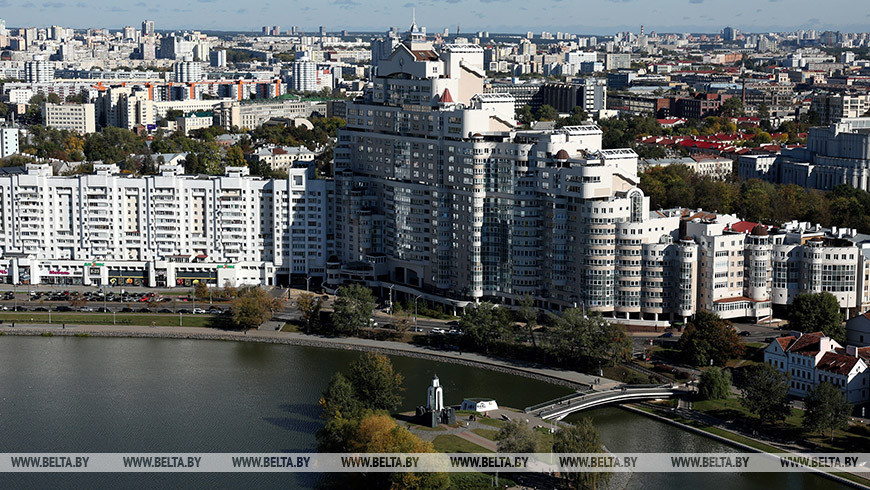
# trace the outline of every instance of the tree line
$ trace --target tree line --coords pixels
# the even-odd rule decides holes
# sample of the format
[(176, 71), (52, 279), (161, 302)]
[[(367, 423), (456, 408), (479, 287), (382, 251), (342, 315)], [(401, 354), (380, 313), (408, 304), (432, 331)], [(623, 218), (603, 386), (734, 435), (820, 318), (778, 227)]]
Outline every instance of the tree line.
[(854, 228), (863, 233), (870, 233), (870, 193), (845, 185), (840, 185), (830, 191), (824, 191), (804, 188), (793, 184), (774, 184), (756, 179), (744, 180), (717, 180), (710, 177), (698, 175), (682, 164), (664, 167), (655, 167), (640, 176), (640, 188), (650, 197), (652, 209), (663, 209), (681, 207), (736, 215), (745, 220), (777, 226), (792, 220), (816, 223), (826, 227), (834, 226)]

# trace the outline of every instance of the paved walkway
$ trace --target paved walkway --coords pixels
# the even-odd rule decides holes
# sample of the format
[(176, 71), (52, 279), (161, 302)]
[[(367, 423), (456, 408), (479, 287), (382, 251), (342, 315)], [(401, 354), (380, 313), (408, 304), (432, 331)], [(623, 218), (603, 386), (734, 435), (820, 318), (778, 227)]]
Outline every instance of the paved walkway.
[(495, 452), (498, 452), (498, 447), (496, 442), (488, 439), (482, 436), (470, 431), (464, 431), (456, 434), (457, 436), (485, 449)]
[(112, 336), (190, 338), (257, 341), (356, 350), (371, 350), (393, 355), (434, 358), (445, 361), (476, 366), (536, 378), (577, 388), (609, 389), (622, 384), (613, 380), (569, 370), (548, 367), (529, 362), (500, 358), (474, 353), (462, 353), (455, 351), (445, 351), (398, 342), (353, 338), (339, 338), (308, 335), (302, 333), (276, 331), (268, 321), (263, 329), (244, 332), (221, 330), (203, 327), (161, 327), (118, 325), (112, 326), (77, 325), (67, 324), (64, 330), (57, 324), (19, 324), (13, 328), (6, 324), (0, 324), (0, 331), (8, 334), (35, 335), (49, 331), (57, 335), (74, 335), (79, 332), (97, 336)]

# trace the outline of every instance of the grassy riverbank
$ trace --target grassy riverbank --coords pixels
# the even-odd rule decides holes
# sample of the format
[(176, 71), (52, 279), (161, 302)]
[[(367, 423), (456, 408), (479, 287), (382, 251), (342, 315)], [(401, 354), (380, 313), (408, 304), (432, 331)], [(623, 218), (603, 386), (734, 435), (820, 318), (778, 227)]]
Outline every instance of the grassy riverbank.
[[(51, 324), (98, 325), (112, 326), (117, 325), (153, 326), (173, 327), (177, 326), (194, 327), (208, 327), (213, 326), (216, 317), (212, 315), (183, 315), (180, 321), (178, 314), (152, 314), (118, 313), (113, 316), (111, 313), (51, 313)], [(0, 319), (4, 325), (19, 324), (49, 324), (49, 314), (45, 312), (1, 312)]]

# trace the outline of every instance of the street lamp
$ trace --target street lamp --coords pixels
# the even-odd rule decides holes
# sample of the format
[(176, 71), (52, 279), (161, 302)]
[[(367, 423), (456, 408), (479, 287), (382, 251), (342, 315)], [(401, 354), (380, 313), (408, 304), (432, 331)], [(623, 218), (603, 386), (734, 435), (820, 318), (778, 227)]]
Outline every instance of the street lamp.
[(310, 288), (310, 281), (311, 277), (309, 276), (307, 276), (306, 279), (306, 292), (309, 292)]
[(391, 284), (389, 287), (389, 306), (391, 321), (392, 323), (393, 317), (393, 289), (395, 285)]
[(417, 327), (417, 300), (423, 295), (416, 295), (414, 299), (414, 326)]

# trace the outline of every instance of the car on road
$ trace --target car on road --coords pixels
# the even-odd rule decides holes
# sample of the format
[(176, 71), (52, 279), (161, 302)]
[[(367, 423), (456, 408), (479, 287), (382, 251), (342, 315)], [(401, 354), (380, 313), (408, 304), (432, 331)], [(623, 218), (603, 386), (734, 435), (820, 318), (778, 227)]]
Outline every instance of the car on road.
[(154, 312), (150, 309), (144, 307), (137, 310), (136, 311), (140, 313), (150, 313)]
[(182, 309), (178, 310), (178, 313), (185, 314), (190, 314), (192, 313), (191, 310), (185, 309)]
[(433, 328), (431, 331), (432, 334), (446, 334), (447, 332), (445, 329), (441, 328)]
[(124, 307), (124, 308), (120, 310), (123, 313), (131, 313), (135, 311), (132, 308), (128, 307)]
[(13, 308), (14, 311), (28, 311), (26, 306), (18, 305)]
[(100, 307), (95, 311), (100, 312), (107, 313), (112, 311), (106, 307)]
[(417, 326), (414, 326), (409, 329), (412, 332), (422, 332), (425, 330), (421, 327)]
[(194, 308), (193, 311), (194, 314), (205, 314), (206, 312), (207, 311), (201, 308)]
[(463, 332), (459, 329), (457, 328), (453, 328), (448, 331), (449, 336), (450, 335), (461, 335), (462, 333)]
[(38, 312), (47, 312), (48, 310), (44, 307), (37, 307), (33, 309), (33, 311)]
[(95, 308), (83, 306), (77, 309), (77, 311), (82, 312), (93, 312)]
[(69, 306), (68, 306), (60, 305), (62, 306), (57, 306), (55, 309), (55, 311), (62, 312), (69, 312), (73, 311), (73, 308)]
[(163, 308), (159, 310), (158, 309), (158, 313), (173, 313), (171, 309)]
[(744, 330), (738, 333), (739, 336), (743, 336), (744, 337), (749, 336), (752, 334), (748, 331)]

